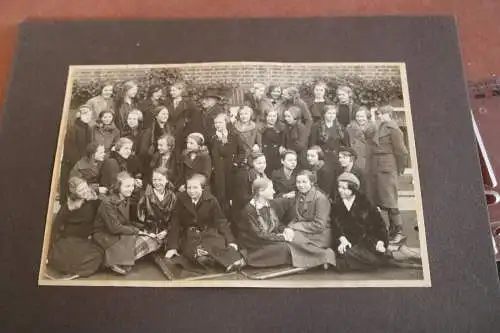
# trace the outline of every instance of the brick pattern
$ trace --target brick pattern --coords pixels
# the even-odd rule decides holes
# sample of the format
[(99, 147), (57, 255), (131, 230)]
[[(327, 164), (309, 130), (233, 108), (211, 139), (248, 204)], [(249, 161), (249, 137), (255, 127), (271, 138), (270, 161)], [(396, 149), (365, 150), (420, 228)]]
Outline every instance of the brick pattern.
[[(395, 65), (369, 64), (343, 64), (331, 65), (309, 64), (249, 64), (234, 63), (230, 64), (212, 64), (196, 66), (188, 66), (180, 67), (185, 79), (204, 84), (208, 84), (222, 82), (239, 83), (242, 88), (248, 88), (253, 82), (261, 82), (267, 85), (274, 83), (284, 86), (300, 84), (304, 81), (323, 76), (357, 75), (366, 79), (380, 79), (389, 78), (400, 75), (399, 66)], [(150, 70), (147, 68), (107, 68), (103, 69), (79, 69), (75, 74), (75, 79), (83, 85), (93, 79), (101, 79), (114, 81), (136, 79), (144, 76)]]

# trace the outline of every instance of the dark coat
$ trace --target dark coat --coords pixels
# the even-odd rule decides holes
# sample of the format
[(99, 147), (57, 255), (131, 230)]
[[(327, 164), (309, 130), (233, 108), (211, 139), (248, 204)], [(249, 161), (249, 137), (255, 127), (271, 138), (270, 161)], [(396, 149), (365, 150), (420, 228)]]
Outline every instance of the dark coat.
[(345, 128), (355, 119), (355, 115), (360, 106), (355, 103), (351, 103), (349, 104), (340, 104), (338, 105), (338, 109), (337, 118), (340, 124)]
[(260, 99), (255, 98), (254, 94), (250, 92), (244, 93), (244, 104), (252, 108), (253, 114), (252, 120), (259, 124), (265, 123), (265, 111), (272, 109), (272, 105), (269, 99), (264, 96)]
[(154, 102), (151, 98), (148, 98), (144, 100), (138, 105), (138, 109), (142, 112), (143, 116), (143, 129), (147, 129), (151, 127), (155, 119), (154, 110), (155, 112), (156, 107), (160, 106), (162, 101), (158, 101)]
[(408, 152), (404, 144), (403, 134), (395, 122), (391, 121), (380, 124), (373, 140), (370, 141), (370, 161), (368, 171), (368, 190), (370, 201), (379, 206), (387, 208), (398, 208), (397, 200), (398, 196), (397, 190), (398, 174), (402, 174), (404, 171), (406, 160), (408, 156)]
[(134, 101), (132, 101), (131, 104), (123, 102), (117, 104), (118, 109), (115, 115), (115, 123), (117, 127), (120, 132), (123, 131), (124, 128), (127, 122), (128, 115), (132, 110), (136, 109), (136, 105)]
[(215, 133), (214, 120), (216, 116), (222, 113), (226, 113), (222, 105), (218, 104), (217, 104), (212, 107), (203, 111), (202, 117), (203, 125), (203, 132), (201, 132), (204, 136), (206, 138), (211, 138)]
[(203, 133), (204, 129), (202, 115), (200, 110), (192, 100), (188, 98), (183, 98), (175, 108), (172, 100), (167, 100), (166, 105), (169, 111), (169, 121), (172, 126), (173, 131), (176, 142), (176, 151), (181, 152), (185, 144), (188, 134), (195, 132)]
[(128, 124), (126, 124), (122, 132), (120, 137), (124, 137), (130, 139), (133, 143), (133, 151), (136, 156), (139, 154), (139, 150), (143, 133), (142, 129), (140, 128), (141, 124), (139, 124), (137, 128), (133, 129), (128, 126)]
[(49, 266), (62, 273), (69, 274), (77, 274), (84, 277), (89, 276), (98, 270), (103, 260), (103, 251), (91, 238), (94, 219), (99, 202), (95, 200), (84, 202), (81, 207), (74, 210), (69, 210), (67, 204), (62, 205), (61, 209), (56, 216), (52, 228), (52, 234), (48, 259)]
[(286, 126), (284, 134), (283, 142), (284, 148), (292, 150), (297, 153), (297, 162), (299, 167), (304, 166), (306, 162), (306, 152), (308, 145), (309, 135), (309, 131), (301, 122), (296, 122), (295, 124)]
[(283, 146), (284, 132), (284, 127), (278, 124), (277, 126), (273, 127), (263, 127), (261, 131), (262, 141), (262, 151), (266, 157), (267, 166), (266, 169), (266, 174), (270, 177), (273, 171), (279, 169), (281, 166), (281, 159), (279, 151), (279, 147)]
[(325, 105), (328, 105), (332, 103), (330, 101), (325, 99), (325, 101), (321, 102), (311, 102), (308, 106), (309, 109), (313, 120), (313, 123), (318, 123), (323, 119), (325, 111)]
[(179, 164), (178, 158), (174, 152), (171, 152), (168, 160), (158, 152), (156, 152), (151, 159), (149, 166), (145, 172), (144, 171), (144, 176), (147, 183), (151, 183), (151, 179), (153, 170), (157, 168), (162, 167), (167, 170), (167, 177), (169, 181), (173, 184), (178, 184), (179, 182), (180, 165)]
[(229, 201), (232, 200), (235, 192), (235, 175), (239, 168), (243, 167), (245, 158), (245, 150), (238, 135), (232, 130), (232, 129), (228, 129), (227, 143), (223, 143), (214, 135), (209, 142), (212, 156), (213, 169), (212, 178), (212, 192), (218, 200), (224, 212), (227, 212), (229, 208)]
[(92, 134), (92, 141), (99, 145), (103, 145), (106, 151), (108, 153), (120, 137), (120, 132), (114, 123), (108, 125), (104, 125), (97, 123), (95, 127), (93, 127)]
[[(154, 120), (152, 126), (143, 131), (140, 138), (137, 155), (142, 169), (143, 173), (147, 173), (151, 160), (152, 156), (157, 152), (157, 142), (160, 137), (164, 135), (171, 134), (175, 139), (175, 134), (171, 125), (167, 123), (163, 128), (158, 125), (158, 121)], [(176, 139), (175, 144), (176, 145), (178, 144)]]
[(284, 100), (282, 106), (280, 106), (282, 113), (278, 114), (278, 118), (282, 123), (284, 122), (283, 115), (284, 111), (285, 111), (292, 106), (296, 106), (300, 108), (301, 112), (301, 114), (299, 118), (301, 123), (303, 124), (307, 131), (308, 136), (313, 123), (313, 120), (309, 109), (307, 105), (301, 98), (297, 99), (295, 103), (293, 102)]
[(291, 199), (293, 204), (292, 208), (293, 218), (288, 224), (289, 228), (293, 229), (295, 233), (291, 249), (293, 265), (296, 267), (313, 267), (328, 263), (335, 265), (335, 254), (331, 248), (330, 203), (325, 194), (314, 187), (305, 195), (300, 194), (296, 195), (295, 199)]
[(92, 160), (85, 156), (76, 163), (72, 169), (70, 173), (70, 177), (78, 177), (83, 179), (92, 187), (96, 190), (99, 185), (101, 174), (102, 162), (97, 162)]
[(362, 128), (354, 121), (347, 126), (346, 130), (348, 134), (351, 148), (352, 147), (357, 155), (356, 161), (356, 165), (360, 167), (362, 170), (366, 170), (367, 164), (367, 159), (370, 153), (369, 152), (370, 145), (369, 145), (368, 141), (372, 139), (375, 134), (377, 127), (374, 122), (368, 122), (365, 128)]
[(92, 141), (92, 131), (88, 124), (84, 123), (77, 117), (74, 124), (68, 131), (65, 138), (63, 160), (67, 163), (72, 167), (79, 159), (86, 155), (86, 148), (88, 144)]
[(240, 122), (236, 121), (234, 127), (235, 132), (239, 135), (242, 145), (245, 150), (245, 155), (247, 159), (251, 155), (253, 147), (256, 143), (260, 147), (262, 147), (262, 142), (261, 131), (253, 121), (248, 125), (243, 126)]
[(336, 179), (337, 173), (333, 165), (326, 163), (323, 161), (318, 166), (314, 167), (310, 167), (310, 170), (316, 174), (317, 180), (317, 186), (327, 197), (331, 197), (333, 187), (336, 183)]
[(309, 146), (317, 145), (322, 148), (325, 156), (325, 161), (329, 164), (331, 164), (333, 169), (338, 169), (340, 166), (338, 159), (338, 154), (340, 146), (349, 146), (349, 138), (347, 133), (338, 122), (334, 122), (334, 126), (328, 129), (322, 120), (321, 122), (314, 124), (312, 128), (309, 140)]
[(361, 194), (357, 194), (350, 211), (348, 211), (343, 201), (339, 198), (333, 203), (331, 212), (333, 245), (336, 250), (340, 243), (339, 238), (343, 235), (352, 244), (352, 248), (347, 250), (344, 255), (339, 255), (339, 269), (364, 269), (370, 266), (379, 266), (387, 264), (386, 258), (383, 254), (376, 251), (375, 248), (378, 241), (383, 241), (386, 247), (388, 243), (388, 236), (385, 222), (376, 207), (371, 204), (365, 196)]
[(286, 212), (287, 207), (283, 205), (278, 201), (269, 201), (269, 207), (264, 207), (258, 210), (252, 202), (248, 203), (244, 209), (238, 224), (239, 233), (238, 236), (238, 243), (242, 247), (241, 251), (248, 265), (259, 267), (269, 267), (287, 264), (291, 264), (290, 248), (283, 236), (284, 225), (280, 222), (283, 218)]
[(105, 187), (109, 187), (116, 183), (116, 177), (120, 172), (125, 171), (131, 174), (132, 177), (138, 177), (140, 173), (137, 167), (134, 162), (130, 158), (126, 160), (117, 153), (115, 152), (111, 152), (110, 157), (104, 160), (101, 170), (100, 184)]
[(271, 176), (276, 194), (276, 196), (280, 196), (289, 192), (296, 191), (296, 183), (297, 169), (294, 170), (290, 178), (286, 178), (283, 167), (274, 171)]
[(106, 265), (125, 264), (134, 264), (135, 255), (134, 251), (135, 245), (135, 239), (139, 232), (139, 228), (133, 224), (130, 218), (130, 212), (128, 199), (122, 199), (116, 194), (111, 194), (108, 196), (104, 197), (98, 209), (94, 224), (94, 228), (93, 239), (107, 252), (112, 252), (112, 255), (106, 252), (105, 259)]
[(252, 184), (256, 178), (263, 178), (268, 179), (267, 175), (264, 173), (260, 175), (252, 168), (239, 168), (236, 174), (234, 183), (233, 202), (233, 208), (236, 215), (232, 219), (237, 219), (242, 210), (252, 198)]
[(192, 175), (196, 174), (200, 174), (204, 175), (207, 179), (207, 184), (209, 184), (210, 179), (212, 172), (212, 162), (207, 147), (202, 147), (200, 151), (196, 153), (195, 159), (191, 159), (188, 153), (184, 152), (181, 156), (179, 171), (178, 183), (174, 185), (178, 186), (177, 187), (186, 183), (187, 179), (189, 179)]
[(186, 257), (193, 260), (196, 256), (196, 250), (200, 247), (206, 250), (215, 259), (221, 264), (227, 267), (241, 257), (238, 252), (226, 245), (235, 241), (228, 222), (224, 216), (216, 198), (208, 192), (204, 191), (196, 207), (185, 192), (178, 193), (178, 199), (175, 206), (172, 218), (172, 229), (167, 236), (167, 249), (180, 249), (182, 254)]

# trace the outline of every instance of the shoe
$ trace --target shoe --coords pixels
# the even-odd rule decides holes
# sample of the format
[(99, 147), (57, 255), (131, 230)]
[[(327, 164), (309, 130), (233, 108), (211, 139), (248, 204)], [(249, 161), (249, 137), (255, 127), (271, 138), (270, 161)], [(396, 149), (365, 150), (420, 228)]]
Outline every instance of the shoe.
[(398, 244), (403, 243), (406, 239), (407, 237), (404, 235), (400, 233), (396, 233), (389, 241), (389, 244)]
[(112, 271), (120, 275), (126, 276), (128, 272), (129, 272), (131, 268), (129, 269), (126, 268), (118, 265), (113, 265), (109, 267)]
[(241, 259), (234, 262), (234, 263), (227, 267), (226, 272), (230, 272), (238, 270), (241, 270), (246, 264), (244, 260), (245, 259)]

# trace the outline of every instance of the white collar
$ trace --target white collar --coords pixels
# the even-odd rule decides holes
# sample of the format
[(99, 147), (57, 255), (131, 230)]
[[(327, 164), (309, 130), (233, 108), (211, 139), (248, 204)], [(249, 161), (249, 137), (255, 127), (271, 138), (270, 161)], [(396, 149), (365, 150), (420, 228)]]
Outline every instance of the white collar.
[(345, 206), (348, 211), (350, 211), (352, 207), (356, 197), (354, 196), (353, 195), (351, 199), (342, 199)]
[(263, 203), (257, 202), (254, 197), (250, 202), (250, 204), (256, 208), (258, 210), (262, 209), (264, 207), (269, 207), (269, 203), (270, 202), (266, 201)]

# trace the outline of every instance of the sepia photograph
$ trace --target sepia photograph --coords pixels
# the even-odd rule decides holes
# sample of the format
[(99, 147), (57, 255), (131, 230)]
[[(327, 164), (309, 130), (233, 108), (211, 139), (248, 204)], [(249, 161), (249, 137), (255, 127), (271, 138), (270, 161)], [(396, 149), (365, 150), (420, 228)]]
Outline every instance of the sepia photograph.
[(107, 65), (76, 65), (68, 67), (68, 76), (48, 203), (38, 283), (47, 286), (335, 288), (344, 287), (432, 287), (408, 82), (405, 63), (324, 63), (214, 62), (216, 63)]

